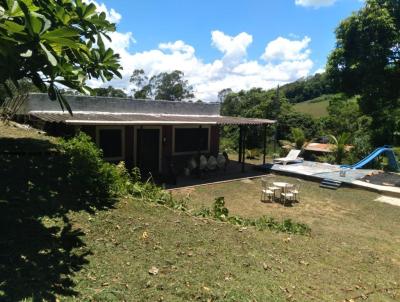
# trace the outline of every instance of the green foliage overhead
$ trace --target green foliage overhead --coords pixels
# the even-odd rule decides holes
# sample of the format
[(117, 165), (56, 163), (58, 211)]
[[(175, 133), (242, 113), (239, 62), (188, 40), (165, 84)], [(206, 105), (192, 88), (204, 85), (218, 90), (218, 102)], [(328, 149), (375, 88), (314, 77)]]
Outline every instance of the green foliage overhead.
[(8, 84), (8, 80), (18, 87), (21, 78), (27, 78), (43, 92), (48, 92), (50, 99), (59, 101), (61, 107), (71, 112), (69, 105), (62, 96), (56, 84), (60, 84), (83, 93), (89, 93), (90, 89), (84, 84), (88, 78), (100, 78), (104, 81), (111, 80), (114, 75), (121, 77), (119, 72), (120, 66), (118, 62), (119, 56), (111, 49), (105, 47), (103, 39), (110, 39), (107, 33), (115, 31), (115, 25), (106, 20), (106, 13), (96, 13), (96, 6), (92, 3), (85, 3), (81, 0), (0, 0), (0, 83), (12, 94)]
[(194, 97), (193, 88), (184, 77), (184, 72), (177, 70), (169, 73), (165, 72), (155, 75), (149, 78), (143, 70), (139, 69), (134, 71), (129, 81), (137, 87), (133, 90), (135, 99), (150, 99), (174, 101), (181, 101), (185, 99), (189, 99)]
[(364, 8), (341, 22), (336, 31), (337, 46), (329, 57), (327, 72), (337, 88), (349, 95), (360, 95), (360, 107), (363, 113), (370, 115), (373, 119), (374, 134), (376, 143), (391, 143), (395, 141), (395, 133), (399, 130), (397, 122), (400, 118), (400, 0), (367, 0)]

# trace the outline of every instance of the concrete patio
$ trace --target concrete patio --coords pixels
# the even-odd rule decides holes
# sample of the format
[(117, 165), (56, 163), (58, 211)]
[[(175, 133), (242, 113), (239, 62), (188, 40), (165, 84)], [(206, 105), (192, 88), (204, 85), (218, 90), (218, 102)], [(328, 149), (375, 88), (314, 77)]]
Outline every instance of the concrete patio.
[(400, 197), (400, 187), (387, 186), (374, 184), (363, 181), (362, 180), (365, 176), (381, 172), (380, 170), (364, 169), (346, 169), (345, 176), (340, 176), (341, 167), (337, 165), (333, 165), (325, 163), (321, 163), (308, 161), (301, 163), (284, 165), (276, 164), (271, 167), (271, 171), (282, 174), (304, 178), (316, 181), (321, 181), (324, 179), (329, 179), (342, 182), (343, 184), (364, 189), (373, 191), (385, 195)]

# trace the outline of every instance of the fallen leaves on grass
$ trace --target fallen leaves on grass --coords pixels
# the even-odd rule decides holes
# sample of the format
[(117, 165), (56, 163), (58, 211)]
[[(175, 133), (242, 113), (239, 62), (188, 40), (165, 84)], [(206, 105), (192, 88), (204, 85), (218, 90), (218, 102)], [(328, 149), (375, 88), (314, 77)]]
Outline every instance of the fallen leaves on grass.
[(141, 236), (142, 241), (143, 240), (147, 240), (149, 237), (149, 235), (147, 231), (144, 231)]

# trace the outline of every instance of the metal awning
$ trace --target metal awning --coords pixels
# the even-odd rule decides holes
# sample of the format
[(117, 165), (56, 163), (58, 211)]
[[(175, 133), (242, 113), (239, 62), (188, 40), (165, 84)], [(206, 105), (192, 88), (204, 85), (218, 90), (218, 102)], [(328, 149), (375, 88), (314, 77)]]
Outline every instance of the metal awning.
[(266, 119), (262, 119), (235, 117), (215, 115), (181, 115), (159, 114), (144, 114), (122, 113), (92, 112), (74, 112), (73, 116), (63, 112), (41, 111), (30, 111), (29, 114), (30, 118), (37, 119), (47, 122), (63, 123), (73, 125), (189, 125), (194, 124), (199, 125), (264, 125), (273, 124), (277, 121)]

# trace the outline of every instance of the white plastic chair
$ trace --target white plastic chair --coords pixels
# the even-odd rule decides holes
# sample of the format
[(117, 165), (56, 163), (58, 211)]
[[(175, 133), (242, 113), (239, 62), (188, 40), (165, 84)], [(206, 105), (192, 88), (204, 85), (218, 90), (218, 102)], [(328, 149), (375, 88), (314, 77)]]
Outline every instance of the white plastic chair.
[(294, 196), (295, 196), (293, 192), (291, 192), (291, 189), (295, 187), (291, 184), (287, 184), (283, 189), (283, 192), (281, 194), (281, 199), (283, 199), (283, 203), (285, 206), (288, 201), (293, 202), (294, 200)]
[(217, 165), (217, 161), (215, 157), (211, 155), (208, 160), (207, 165), (207, 169), (211, 171), (216, 169)]
[(280, 187), (274, 186), (268, 186), (268, 190), (272, 191), (273, 192), (274, 200), (276, 197), (277, 192), (279, 193), (281, 189)]
[(201, 155), (199, 159), (199, 169), (202, 171), (206, 169), (207, 165), (207, 160), (205, 156), (203, 155)]
[(191, 158), (188, 165), (189, 170), (193, 170), (197, 168), (197, 164), (195, 159), (193, 158)]
[(218, 168), (222, 169), (225, 168), (226, 160), (226, 159), (220, 152), (217, 157), (217, 164)]
[(294, 194), (294, 200), (298, 202), (300, 201), (299, 194), (300, 196), (300, 184), (295, 184), (293, 188), (289, 191)]
[(274, 191), (273, 191), (268, 188), (268, 184), (266, 180), (267, 179), (261, 179), (261, 184), (262, 188), (261, 195), (261, 201), (265, 201), (265, 197), (267, 197), (269, 201), (272, 201), (272, 199), (274, 195)]

